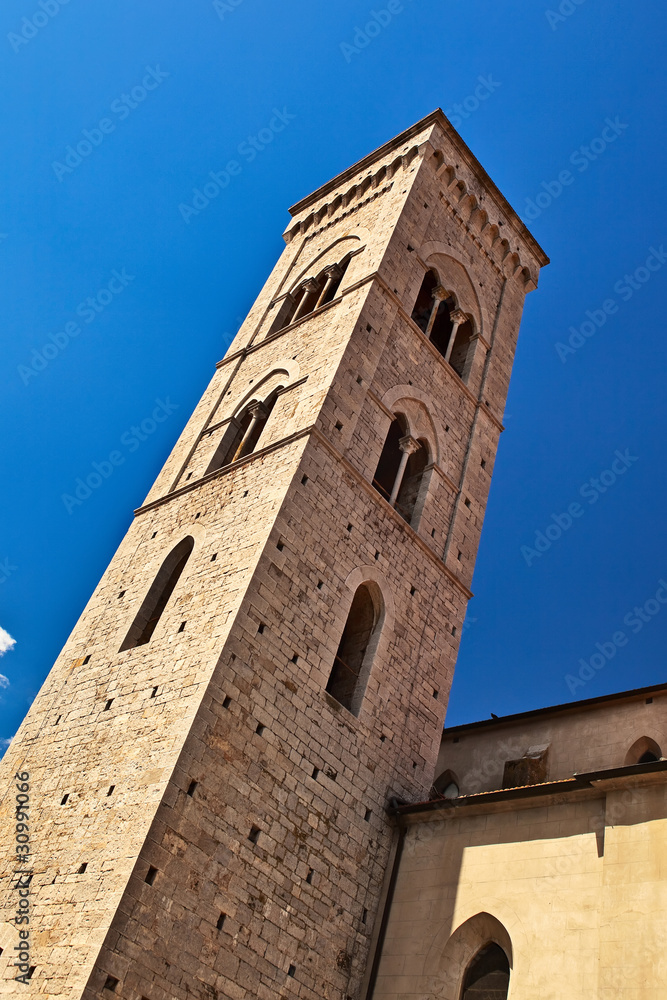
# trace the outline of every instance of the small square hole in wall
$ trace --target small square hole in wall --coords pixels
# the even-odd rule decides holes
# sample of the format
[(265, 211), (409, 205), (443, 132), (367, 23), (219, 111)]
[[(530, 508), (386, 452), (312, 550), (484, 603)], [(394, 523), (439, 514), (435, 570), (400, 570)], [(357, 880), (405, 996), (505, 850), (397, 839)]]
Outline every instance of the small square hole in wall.
[(454, 743), (455, 744), (460, 742), (460, 738), (458, 737), (456, 737), (452, 739), (452, 743)]
[(122, 590), (118, 595), (117, 599), (122, 599), (124, 596), (126, 592), (125, 590)]
[(186, 477), (186, 481), (190, 479), (191, 478), (193, 473), (191, 472), (189, 472)]
[(154, 884), (156, 876), (158, 872), (157, 868), (153, 866), (149, 866), (147, 873), (144, 880), (147, 885), (151, 886)]
[(385, 742), (386, 740), (386, 736), (383, 732), (383, 734), (381, 734), (380, 739), (381, 742)]
[(183, 621), (179, 626), (178, 631), (180, 633), (184, 631), (185, 630), (186, 622), (187, 621)]
[(214, 553), (211, 557), (210, 562), (216, 561), (217, 557), (217, 553)]
[(89, 654), (85, 656), (83, 660), (83, 665), (85, 665), (90, 662), (91, 658), (91, 654)]
[(308, 884), (312, 884), (313, 874), (314, 876), (314, 871), (311, 867), (308, 872), (305, 880)]
[(462, 551), (460, 550), (458, 551), (457, 560), (460, 562), (462, 558)]
[(118, 978), (108, 975), (104, 987), (104, 989), (115, 992), (119, 982)]
[(374, 557), (376, 561), (379, 560), (380, 554), (379, 550), (378, 552), (377, 550)]
[(248, 836), (248, 840), (254, 844), (257, 844), (261, 832), (260, 827), (252, 826), (250, 832)]
[(294, 664), (298, 663), (299, 657), (297, 653), (294, 653), (291, 659), (291, 662), (296, 663)]
[(151, 537), (152, 539), (156, 537), (157, 533), (157, 531), (154, 531)]
[(455, 636), (457, 632), (457, 630), (456, 626), (452, 626), (451, 631), (452, 636)]
[(361, 920), (362, 924), (366, 924), (367, 920), (368, 912), (366, 908), (364, 908), (362, 912)]
[(319, 768), (315, 767), (313, 768), (312, 777), (313, 779), (317, 780), (320, 772)]
[(433, 689), (433, 698), (436, 699), (437, 699), (439, 694), (439, 690), (437, 689)]
[(228, 709), (231, 703), (231, 697), (227, 696), (226, 696), (223, 701), (222, 706), (224, 709)]
[(363, 383), (363, 380), (361, 376), (357, 376), (356, 382), (360, 385)]
[(283, 551), (284, 549), (284, 543), (281, 538), (281, 540), (279, 540), (276, 547), (278, 551)]
[(197, 780), (192, 780), (189, 785), (187, 790), (187, 794), (189, 797), (193, 797), (198, 784)]
[(294, 964), (290, 964), (287, 975), (290, 977), (294, 977), (296, 972), (296, 968)]
[(36, 966), (32, 965), (34, 966), (30, 966), (28, 971), (27, 976), (28, 979), (32, 979), (33, 975), (36, 970)]
[(350, 532), (351, 532), (353, 527), (351, 523), (348, 523), (347, 527), (347, 531)]
[(264, 623), (260, 623), (257, 630), (259, 634), (263, 634), (265, 630), (265, 625)]
[(484, 459), (482, 459), (480, 464), (482, 469), (485, 469), (486, 465), (486, 460)]
[(321, 580), (319, 580), (317, 584), (317, 589), (321, 590), (323, 588), (324, 582)]
[(436, 530), (434, 527), (431, 532), (431, 537), (435, 537)]
[(265, 726), (260, 723), (258, 723), (256, 727), (255, 731), (257, 735), (262, 736), (265, 730)]
[(87, 863), (82, 863), (78, 869), (78, 873), (81, 874), (85, 873), (87, 868)]
[(107, 793), (107, 797), (111, 796), (113, 793), (115, 789), (115, 785), (110, 785), (108, 790)]
[(651, 704), (653, 703), (653, 699), (652, 697), (645, 699), (645, 704)]
[(449, 432), (450, 428), (449, 425), (446, 425), (445, 428), (445, 432)]
[(221, 930), (223, 928), (226, 918), (226, 914), (221, 912), (216, 923), (217, 930)]
[(155, 698), (157, 695), (159, 689), (158, 686), (154, 686), (151, 692), (150, 698)]
[(416, 588), (413, 586), (411, 586), (410, 589), (410, 596), (414, 596), (416, 593)]
[(466, 498), (464, 502), (465, 506), (468, 508), (472, 507), (471, 506), (471, 502), (469, 498)]
[(366, 327), (366, 331), (368, 332), (372, 332), (372, 328), (370, 324), (367, 323)]
[(412, 764), (413, 769), (416, 769), (417, 767), (418, 766), (416, 761), (413, 761)]
[(69, 793), (67, 793), (62, 797), (60, 805), (65, 805), (68, 801), (69, 797)]
[(249, 491), (247, 490), (246, 489), (243, 493), (243, 497), (247, 497)]
[(113, 698), (107, 700), (105, 705), (104, 707), (104, 711), (106, 711), (110, 710), (114, 700)]
[(199, 512), (195, 514), (195, 518), (193, 519), (198, 519), (200, 516), (200, 512)]
[(368, 808), (365, 809), (364, 819), (367, 823), (369, 821), (372, 813), (372, 811)]
[(339, 431), (342, 430), (343, 426), (342, 422), (338, 421), (335, 424), (335, 429)]
[(62, 715), (59, 715), (56, 720), (55, 725), (59, 725), (60, 722), (62, 718)]
[(309, 477), (308, 476), (304, 474), (301, 479), (301, 484), (304, 485), (309, 481)]

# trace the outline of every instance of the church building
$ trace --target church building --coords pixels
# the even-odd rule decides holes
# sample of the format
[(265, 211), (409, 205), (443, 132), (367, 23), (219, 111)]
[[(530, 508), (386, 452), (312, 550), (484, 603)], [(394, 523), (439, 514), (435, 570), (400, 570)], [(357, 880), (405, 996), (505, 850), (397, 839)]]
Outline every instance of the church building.
[[(661, 688), (443, 731), (444, 720), (502, 422), (525, 295), (535, 289), (547, 257), (441, 111), (434, 112), (291, 207), (286, 246), (90, 599), (3, 760), (0, 979), (3, 994), (75, 1000), (179, 1000), (449, 998), (456, 1000), (614, 997), (653, 1000), (662, 995), (663, 814)], [(29, 852), (13, 853), (18, 795), (30, 795)]]

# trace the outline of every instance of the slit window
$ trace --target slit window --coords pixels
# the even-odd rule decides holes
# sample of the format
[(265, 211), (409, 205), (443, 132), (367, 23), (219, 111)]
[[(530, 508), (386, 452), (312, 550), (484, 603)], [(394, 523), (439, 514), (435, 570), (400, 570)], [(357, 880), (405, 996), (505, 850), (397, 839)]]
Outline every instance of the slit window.
[(121, 652), (149, 642), (185, 567), (194, 546), (194, 539), (188, 535), (172, 551), (164, 561), (133, 622), (119, 651)]

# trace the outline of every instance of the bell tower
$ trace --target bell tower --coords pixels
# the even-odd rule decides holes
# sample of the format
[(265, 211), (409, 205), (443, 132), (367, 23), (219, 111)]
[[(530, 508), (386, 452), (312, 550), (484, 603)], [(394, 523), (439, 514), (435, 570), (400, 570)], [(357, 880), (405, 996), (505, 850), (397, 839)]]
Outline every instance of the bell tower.
[(30, 775), (29, 982), (14, 984), (16, 868), (12, 847), (4, 851), (0, 971), (6, 991), (33, 996), (141, 1000), (360, 997), (391, 842), (385, 810), (391, 798), (415, 801), (429, 796), (494, 461), (525, 293), (535, 288), (545, 255), (442, 113), (437, 110), (293, 206), (284, 251), (97, 587), (3, 760), (2, 830), (9, 845), (15, 820), (15, 773)]

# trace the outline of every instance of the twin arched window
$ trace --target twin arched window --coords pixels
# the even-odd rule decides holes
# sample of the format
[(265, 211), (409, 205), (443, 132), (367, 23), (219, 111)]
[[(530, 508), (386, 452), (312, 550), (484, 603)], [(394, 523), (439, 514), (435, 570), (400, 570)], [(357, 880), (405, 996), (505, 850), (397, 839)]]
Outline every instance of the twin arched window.
[(430, 269), (424, 277), (412, 314), (412, 319), (461, 378), (465, 381), (468, 377), (472, 353), (471, 348), (473, 329), (471, 320), (457, 307), (453, 296), (443, 288), (435, 271)]
[(310, 277), (301, 282), (284, 300), (268, 334), (275, 333), (325, 305), (333, 300), (340, 286), (343, 277), (351, 259), (351, 255), (347, 255), (342, 261), (325, 267), (314, 277)]
[(188, 535), (171, 551), (164, 561), (139, 610), (120, 648), (119, 652), (145, 644), (149, 642), (164, 610), (176, 586), (194, 547), (194, 539)]
[(384, 606), (379, 588), (374, 584), (369, 582), (360, 585), (356, 590), (326, 688), (327, 692), (339, 703), (355, 715), (359, 713), (374, 654), (378, 643), (384, 614)]
[(261, 435), (275, 405), (280, 392), (283, 387), (279, 386), (263, 401), (254, 400), (247, 404), (229, 423), (227, 429), (206, 470), (206, 474), (213, 472), (228, 465), (253, 452), (257, 446)]
[(374, 487), (397, 511), (410, 524), (412, 521), (422, 484), (424, 472), (429, 462), (429, 447), (425, 441), (412, 438), (409, 433), (405, 417), (400, 413), (390, 425), (373, 480)]

